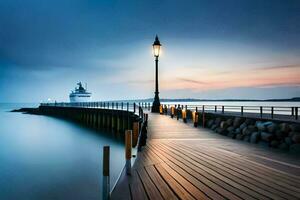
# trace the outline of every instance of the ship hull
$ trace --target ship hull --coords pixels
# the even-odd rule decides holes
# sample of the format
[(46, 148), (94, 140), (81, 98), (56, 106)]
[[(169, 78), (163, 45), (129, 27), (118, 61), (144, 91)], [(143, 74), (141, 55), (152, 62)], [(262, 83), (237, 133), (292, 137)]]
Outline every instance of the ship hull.
[(73, 94), (69, 96), (71, 104), (73, 102), (89, 102), (91, 100), (91, 96), (88, 94), (80, 94), (76, 95)]

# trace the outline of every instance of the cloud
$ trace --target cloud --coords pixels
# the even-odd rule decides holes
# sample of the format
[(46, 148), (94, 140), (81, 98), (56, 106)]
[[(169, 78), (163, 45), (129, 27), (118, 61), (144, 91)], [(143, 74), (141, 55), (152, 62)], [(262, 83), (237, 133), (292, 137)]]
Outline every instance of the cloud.
[(189, 83), (202, 85), (206, 85), (208, 83), (205, 82), (192, 79), (186, 78), (177, 78), (177, 80)]
[(300, 64), (296, 64), (294, 65), (282, 65), (274, 66), (270, 66), (255, 68), (255, 70), (274, 70), (289, 69), (299, 69), (300, 71)]

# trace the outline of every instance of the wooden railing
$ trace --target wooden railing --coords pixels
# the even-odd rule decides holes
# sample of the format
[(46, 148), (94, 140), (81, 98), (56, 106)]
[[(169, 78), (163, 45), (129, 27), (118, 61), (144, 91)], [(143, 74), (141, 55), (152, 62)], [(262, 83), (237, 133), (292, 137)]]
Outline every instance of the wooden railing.
[(166, 104), (162, 104), (163, 109), (169, 109), (172, 107), (177, 108), (194, 111), (199, 112), (222, 114), (238, 116), (252, 117), (259, 118), (264, 118), (268, 119), (281, 118), (285, 119), (298, 120), (299, 118), (298, 119), (299, 114), (298, 113), (299, 107), (295, 107), (273, 106), (244, 106), (222, 105), (182, 105)]
[(144, 117), (144, 109), (151, 110), (151, 104), (148, 102), (137, 103), (133, 102), (114, 102), (106, 101), (104, 102), (76, 102), (72, 103), (66, 102), (44, 103), (42, 103), (39, 105), (44, 106), (64, 107), (73, 107), (92, 108), (106, 109), (115, 110), (122, 110), (132, 112), (136, 114), (140, 117)]

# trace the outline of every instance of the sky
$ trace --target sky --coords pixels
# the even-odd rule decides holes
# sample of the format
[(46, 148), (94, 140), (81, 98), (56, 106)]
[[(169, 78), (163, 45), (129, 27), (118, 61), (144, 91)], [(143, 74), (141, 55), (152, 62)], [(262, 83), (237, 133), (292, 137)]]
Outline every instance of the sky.
[(286, 98), (300, 96), (300, 1), (296, 0), (153, 0), (50, 0), (0, 0), (0, 102), (44, 102), (48, 99), (60, 101), (68, 101), (68, 96), (79, 81), (87, 84), (94, 100), (117, 100), (150, 98), (154, 96), (154, 58), (152, 54), (152, 44), (157, 33), (162, 44), (162, 50), (159, 60), (160, 98), (205, 98), (213, 99), (236, 98), (253, 99)]

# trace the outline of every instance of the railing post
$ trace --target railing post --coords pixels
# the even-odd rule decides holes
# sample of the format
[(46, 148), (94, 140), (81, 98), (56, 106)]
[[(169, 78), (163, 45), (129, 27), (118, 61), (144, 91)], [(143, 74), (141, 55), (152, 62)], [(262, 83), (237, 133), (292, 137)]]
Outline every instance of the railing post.
[(196, 108), (196, 112), (194, 114), (194, 127), (197, 127), (198, 125), (198, 113)]
[(112, 102), (112, 109), (114, 109), (114, 102)]
[(271, 107), (271, 117), (273, 120), (274, 116), (274, 107)]
[(298, 120), (298, 107), (295, 107), (295, 119)]
[(241, 107), (241, 116), (243, 116), (244, 111), (244, 107), (242, 105)]
[(260, 118), (262, 118), (263, 114), (263, 108), (264, 107), (260, 106)]
[(136, 109), (136, 104), (134, 102), (133, 107), (133, 113), (135, 113)]
[(103, 149), (103, 183), (102, 187), (103, 189), (102, 193), (103, 197), (103, 200), (107, 200), (110, 199), (110, 174), (109, 170), (110, 166), (109, 167), (110, 155), (110, 147), (108, 146), (104, 146)]
[(171, 118), (173, 118), (175, 113), (175, 109), (174, 106), (171, 106)]
[(217, 112), (217, 105), (215, 105), (215, 112)]
[(125, 135), (125, 152), (126, 166), (125, 164), (126, 168), (126, 173), (127, 175), (131, 175), (131, 164), (132, 148), (132, 130), (126, 130)]
[(127, 111), (129, 111), (129, 102), (127, 102)]
[(222, 106), (222, 114), (224, 114), (224, 106)]
[(198, 107), (196, 105), (196, 112), (198, 112)]
[(294, 116), (294, 107), (291, 107), (291, 115)]
[(133, 133), (132, 138), (132, 147), (135, 147), (137, 145), (139, 134), (139, 122), (133, 122), (133, 126), (132, 135)]
[(183, 110), (182, 111), (182, 118), (184, 123), (187, 123), (187, 110), (185, 109)]
[(123, 107), (124, 105), (123, 104), (125, 103), (121, 102), (121, 108), (123, 111)]

